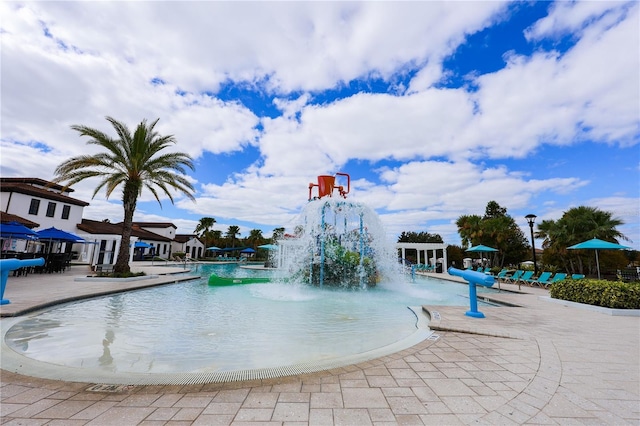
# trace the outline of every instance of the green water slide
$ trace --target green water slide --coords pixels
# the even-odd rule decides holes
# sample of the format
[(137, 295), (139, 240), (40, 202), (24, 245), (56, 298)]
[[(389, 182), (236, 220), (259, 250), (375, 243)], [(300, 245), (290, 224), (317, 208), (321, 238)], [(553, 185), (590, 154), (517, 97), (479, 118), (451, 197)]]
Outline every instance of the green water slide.
[(271, 278), (257, 277), (221, 277), (214, 274), (211, 274), (207, 283), (211, 286), (222, 286), (239, 285), (246, 284), (267, 283), (271, 281)]

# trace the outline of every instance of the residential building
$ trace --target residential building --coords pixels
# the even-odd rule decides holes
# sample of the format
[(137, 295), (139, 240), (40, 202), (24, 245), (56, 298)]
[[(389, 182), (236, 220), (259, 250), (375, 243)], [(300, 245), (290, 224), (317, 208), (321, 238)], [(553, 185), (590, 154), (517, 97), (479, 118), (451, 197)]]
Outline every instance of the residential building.
[[(115, 263), (120, 246), (123, 223), (112, 223), (108, 221), (99, 221), (84, 219), (77, 226), (79, 235), (92, 244), (85, 244), (79, 259), (92, 265), (107, 264)], [(169, 259), (168, 255), (159, 254), (156, 249), (171, 245), (172, 239), (141, 228), (138, 223), (132, 226), (131, 239), (130, 261), (139, 260), (154, 257)]]
[[(5, 223), (15, 220), (36, 231), (52, 227), (75, 234), (85, 239), (85, 243), (79, 244), (63, 243), (55, 249), (65, 253), (77, 252), (77, 260), (94, 266), (100, 264), (114, 264), (119, 250), (123, 223), (83, 219), (83, 210), (89, 203), (69, 196), (75, 190), (38, 178), (0, 178), (0, 222)], [(130, 261), (148, 258), (152, 256), (170, 260), (177, 228), (171, 222), (134, 222), (132, 227)], [(12, 251), (32, 251), (39, 252), (45, 250), (44, 244), (35, 242), (28, 246), (26, 241), (10, 240), (2, 242), (9, 244)], [(202, 244), (197, 241), (190, 240), (186, 246), (199, 257), (203, 250)]]
[(75, 191), (39, 178), (4, 178), (0, 179), (0, 209), (5, 213), (16, 215), (29, 221), (39, 224), (38, 230), (54, 227), (72, 233), (76, 231), (76, 226), (83, 218), (83, 209), (90, 204), (72, 197), (68, 195)]
[[(0, 209), (2, 213), (2, 222), (16, 221), (37, 231), (52, 227), (72, 233), (76, 233), (76, 224), (81, 221), (83, 214), (83, 209), (90, 204), (70, 196), (74, 190), (39, 178), (9, 178), (1, 177), (0, 182)], [(22, 240), (8, 239), (3, 241), (2, 250), (39, 252), (52, 249), (41, 244), (36, 244)], [(56, 246), (54, 250), (66, 253), (71, 252), (71, 245), (63, 243)]]
[(197, 259), (203, 257), (205, 248), (203, 242), (199, 239), (197, 235), (193, 234), (177, 234), (174, 239), (172, 246), (173, 247), (172, 252), (182, 252), (186, 253), (193, 259)]
[[(172, 247), (171, 241), (173, 241), (175, 237), (177, 228), (173, 223), (167, 222), (133, 222), (133, 229), (141, 229), (166, 238), (163, 240), (155, 240), (149, 243), (153, 246), (156, 257), (157, 256), (166, 259), (171, 259)], [(145, 240), (145, 242), (149, 242)]]

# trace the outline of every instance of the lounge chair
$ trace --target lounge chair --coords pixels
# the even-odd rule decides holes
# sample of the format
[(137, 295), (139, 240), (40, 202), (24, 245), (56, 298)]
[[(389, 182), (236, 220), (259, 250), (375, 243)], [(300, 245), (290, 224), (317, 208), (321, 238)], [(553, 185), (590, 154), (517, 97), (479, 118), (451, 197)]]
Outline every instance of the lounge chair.
[(507, 276), (504, 278), (504, 282), (508, 283), (512, 283), (515, 284), (520, 278), (524, 272), (523, 270), (516, 270), (513, 275), (509, 276)]
[(507, 273), (510, 271), (507, 269), (502, 269), (495, 277), (496, 280), (505, 280), (507, 277)]
[(566, 279), (567, 275), (566, 273), (556, 273), (553, 278), (553, 279), (546, 283), (545, 288), (547, 288), (553, 284), (555, 283)]
[(585, 275), (583, 274), (572, 274), (571, 279), (578, 280), (585, 278)]
[(527, 284), (533, 286), (538, 286), (542, 288), (546, 288), (553, 273), (551, 272), (546, 272), (546, 271), (541, 273), (539, 277), (537, 279), (531, 278), (526, 280)]
[(520, 278), (515, 281), (520, 284), (525, 283), (523, 284), (528, 284), (528, 281), (533, 277), (534, 271), (525, 271), (521, 276)]

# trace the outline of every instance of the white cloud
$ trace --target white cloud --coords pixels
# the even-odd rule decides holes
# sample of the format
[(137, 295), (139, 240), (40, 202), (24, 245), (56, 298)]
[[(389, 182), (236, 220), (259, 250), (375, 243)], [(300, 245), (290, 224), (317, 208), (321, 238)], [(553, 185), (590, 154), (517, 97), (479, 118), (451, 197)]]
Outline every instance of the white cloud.
[(466, 136), (475, 139), (479, 133), (485, 139), (477, 144), (493, 157), (524, 156), (540, 145), (549, 143), (562, 145), (573, 144), (587, 139), (625, 146), (637, 143), (640, 105), (638, 101), (640, 65), (638, 54), (638, 38), (631, 34), (637, 33), (638, 17), (637, 11), (623, 21), (605, 30), (597, 26), (585, 29), (583, 38), (562, 57), (557, 54), (538, 53), (529, 58), (512, 55), (506, 68), (495, 73), (478, 77), (480, 88), (475, 96), (480, 110), (473, 124), (466, 129), (472, 133)]
[(579, 33), (587, 26), (598, 20), (609, 21), (611, 17), (619, 18), (626, 8), (633, 4), (633, 2), (603, 1), (585, 1), (571, 2), (561, 1), (553, 4), (550, 8), (549, 15), (541, 19), (534, 25), (525, 32), (526, 38), (531, 39), (538, 40), (544, 37), (558, 37), (567, 33)]

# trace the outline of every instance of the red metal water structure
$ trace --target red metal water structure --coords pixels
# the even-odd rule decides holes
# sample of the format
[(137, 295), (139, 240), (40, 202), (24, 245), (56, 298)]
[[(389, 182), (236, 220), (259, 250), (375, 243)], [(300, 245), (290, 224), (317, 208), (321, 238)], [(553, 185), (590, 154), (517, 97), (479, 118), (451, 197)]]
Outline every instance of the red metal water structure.
[[(350, 175), (343, 173), (336, 173), (335, 176), (325, 175), (317, 176), (318, 182), (317, 184), (311, 183), (309, 185), (309, 202), (313, 199), (318, 199), (322, 198), (326, 196), (332, 197), (333, 191), (337, 189), (340, 196), (346, 199), (346, 194), (348, 194), (350, 190)], [(347, 178), (347, 187), (345, 191), (343, 184), (336, 186), (336, 177), (339, 176), (343, 176)], [(318, 197), (312, 197), (312, 191), (313, 187), (318, 187)]]

